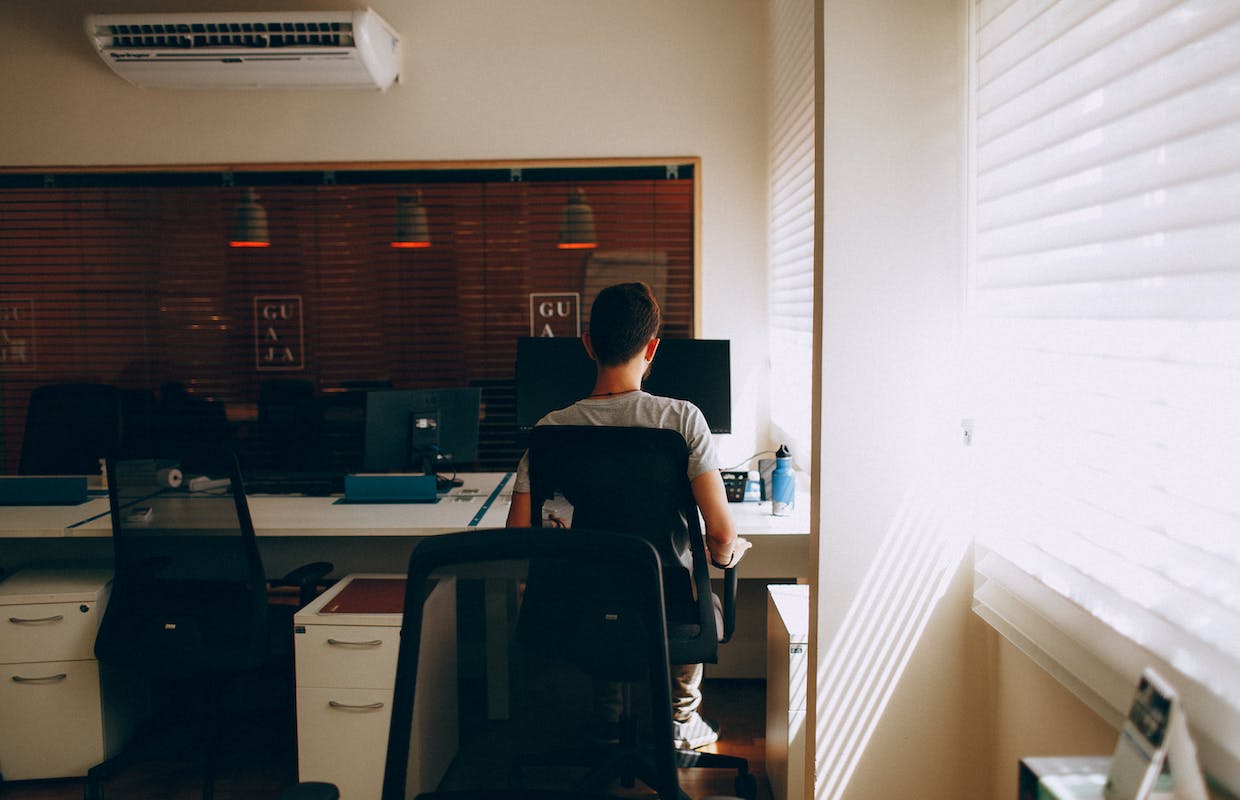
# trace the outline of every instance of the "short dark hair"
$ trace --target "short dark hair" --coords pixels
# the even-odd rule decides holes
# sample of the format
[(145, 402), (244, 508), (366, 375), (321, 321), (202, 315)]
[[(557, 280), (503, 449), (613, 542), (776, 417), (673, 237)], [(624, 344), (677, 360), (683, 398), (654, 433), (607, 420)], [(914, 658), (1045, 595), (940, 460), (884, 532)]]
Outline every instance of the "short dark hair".
[(604, 366), (615, 366), (627, 362), (637, 354), (649, 340), (658, 336), (662, 322), (660, 307), (649, 286), (642, 281), (612, 285), (599, 292), (592, 305), (589, 323), (589, 333), (595, 358)]

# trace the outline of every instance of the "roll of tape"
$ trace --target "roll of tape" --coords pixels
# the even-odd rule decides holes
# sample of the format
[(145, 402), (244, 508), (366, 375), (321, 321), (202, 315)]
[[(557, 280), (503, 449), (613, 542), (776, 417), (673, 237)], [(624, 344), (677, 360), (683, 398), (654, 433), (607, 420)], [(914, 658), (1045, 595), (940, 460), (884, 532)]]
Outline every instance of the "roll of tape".
[(167, 468), (158, 470), (155, 475), (156, 483), (159, 486), (165, 486), (173, 488), (177, 488), (181, 486), (183, 481), (183, 474), (178, 468)]

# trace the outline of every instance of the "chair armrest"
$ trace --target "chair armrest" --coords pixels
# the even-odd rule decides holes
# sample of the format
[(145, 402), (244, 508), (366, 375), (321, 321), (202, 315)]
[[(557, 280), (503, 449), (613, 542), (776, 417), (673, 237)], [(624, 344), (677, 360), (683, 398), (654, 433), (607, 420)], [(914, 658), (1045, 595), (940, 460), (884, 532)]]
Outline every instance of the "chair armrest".
[(736, 567), (730, 567), (723, 570), (723, 587), (724, 593), (722, 606), (723, 620), (723, 636), (719, 643), (727, 643), (732, 637), (735, 629), (736, 617), (736, 606), (737, 580)]
[(287, 788), (280, 795), (279, 800), (338, 800), (340, 793), (334, 784), (319, 782), (305, 782)]
[(270, 583), (274, 586), (290, 586), (297, 587), (299, 591), (299, 604), (304, 607), (314, 598), (314, 589), (334, 568), (333, 563), (320, 561), (301, 565), (280, 578), (271, 580)]
[(273, 582), (281, 585), (300, 586), (321, 580), (334, 569), (334, 564), (320, 561), (301, 565)]

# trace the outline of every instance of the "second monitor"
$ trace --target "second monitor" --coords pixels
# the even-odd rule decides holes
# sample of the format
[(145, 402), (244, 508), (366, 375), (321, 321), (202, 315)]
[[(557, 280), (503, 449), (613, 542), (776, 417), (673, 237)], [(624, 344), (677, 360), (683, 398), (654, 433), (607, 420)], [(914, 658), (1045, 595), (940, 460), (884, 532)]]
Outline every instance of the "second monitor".
[(442, 467), (454, 469), (477, 460), (480, 408), (480, 388), (455, 388), (374, 390), (367, 393), (364, 432), (364, 469), (371, 472), (436, 471)]
[[(663, 338), (661, 342), (649, 374), (642, 387), (651, 394), (668, 396), (693, 402), (702, 412), (713, 433), (731, 433), (730, 340), (717, 340)], [(516, 371), (517, 397), (517, 424), (520, 429), (531, 429), (545, 413), (567, 406), (589, 394), (597, 371), (579, 338), (527, 337), (518, 340)]]

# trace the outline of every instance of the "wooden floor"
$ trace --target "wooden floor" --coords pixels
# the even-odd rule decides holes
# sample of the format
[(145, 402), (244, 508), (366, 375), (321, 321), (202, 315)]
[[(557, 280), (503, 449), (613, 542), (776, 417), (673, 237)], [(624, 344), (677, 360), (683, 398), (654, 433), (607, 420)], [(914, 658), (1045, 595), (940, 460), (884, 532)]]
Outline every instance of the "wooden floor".
[[(219, 800), (275, 800), (284, 788), (296, 782), (295, 724), (288, 705), (259, 710), (235, 721), (223, 745), (214, 796)], [(201, 796), (201, 765), (196, 754), (201, 751), (196, 742), (159, 731), (143, 739), (153, 743), (142, 748), (140, 760), (111, 777), (104, 785), (106, 800), (187, 800)], [(764, 767), (765, 689), (763, 681), (707, 680), (704, 685), (703, 715), (720, 722), (721, 737), (717, 745), (705, 749), (747, 757), (758, 784), (758, 800), (770, 800), (771, 794)], [(78, 800), (83, 797), (84, 779), (65, 780), (13, 782), (0, 785), (0, 797), (4, 800)], [(690, 798), (733, 794), (734, 772), (729, 770), (695, 769), (681, 771), (681, 788)]]

